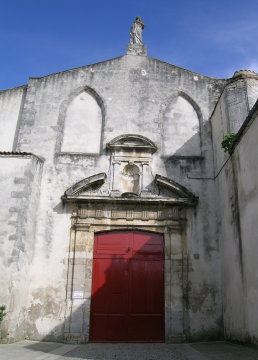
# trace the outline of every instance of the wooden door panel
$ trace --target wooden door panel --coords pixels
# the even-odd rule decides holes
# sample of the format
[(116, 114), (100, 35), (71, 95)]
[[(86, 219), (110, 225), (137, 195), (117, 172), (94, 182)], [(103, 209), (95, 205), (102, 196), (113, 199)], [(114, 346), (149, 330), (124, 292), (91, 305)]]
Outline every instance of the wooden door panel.
[(163, 237), (158, 234), (136, 231), (118, 231), (108, 233), (98, 234), (95, 238), (94, 250), (93, 271), (91, 311), (90, 341), (97, 342), (121, 341), (119, 342), (164, 341), (164, 272), (163, 249)]
[(119, 232), (115, 233), (115, 231), (112, 236), (105, 236), (104, 234), (100, 235), (96, 235), (94, 247), (94, 258), (100, 257), (101, 258), (105, 257), (106, 258), (114, 257), (115, 256), (119, 256), (123, 257), (123, 256), (128, 254), (128, 249), (130, 248), (131, 238), (130, 233), (126, 232), (122, 235), (122, 239), (121, 237), (121, 233)]
[[(129, 312), (132, 314), (163, 314), (164, 308), (164, 299), (163, 292), (164, 294), (163, 275), (163, 262), (157, 261), (131, 261), (130, 268), (130, 288), (129, 297), (130, 299), (129, 304), (130, 308)], [(139, 293), (138, 297), (136, 295)]]
[(92, 303), (92, 310), (94, 314), (113, 314), (124, 313), (124, 309), (127, 305), (128, 301), (128, 289), (127, 285), (128, 277), (127, 264), (125, 260), (117, 259), (95, 259), (93, 273), (94, 271), (94, 278), (98, 280), (93, 282), (93, 287), (92, 292), (94, 297), (94, 301)]
[(163, 241), (161, 241), (160, 235), (151, 233), (147, 234), (141, 234), (140, 232), (136, 232), (133, 237), (132, 247), (133, 249), (134, 254), (134, 258), (139, 258), (137, 257), (146, 258), (151, 258), (151, 257), (155, 258), (155, 260), (162, 259), (163, 259)]
[(91, 341), (98, 342), (113, 342), (111, 341), (119, 342), (123, 341), (127, 336), (126, 319), (124, 315), (122, 316), (95, 315), (91, 324)]
[(147, 315), (145, 316), (141, 316), (131, 316), (128, 320), (128, 332), (127, 336), (129, 342), (164, 342), (164, 316), (153, 316)]

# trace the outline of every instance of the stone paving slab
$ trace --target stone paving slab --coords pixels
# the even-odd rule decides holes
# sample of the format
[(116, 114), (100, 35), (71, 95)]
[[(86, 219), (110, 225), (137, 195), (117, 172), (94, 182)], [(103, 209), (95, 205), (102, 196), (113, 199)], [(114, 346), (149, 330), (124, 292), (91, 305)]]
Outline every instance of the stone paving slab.
[[(177, 350), (175, 346), (172, 348), (167, 347), (165, 344), (90, 344), (85, 346), (80, 346), (74, 350), (66, 354), (66, 356), (62, 358), (64, 360), (76, 359), (99, 360), (107, 359), (108, 360), (120, 359), (127, 360), (162, 360), (160, 359), (169, 360), (189, 360), (181, 352)], [(60, 358), (57, 360), (61, 360), (61, 357)]]
[(198, 360), (258, 360), (258, 349), (252, 347), (225, 342), (194, 343), (190, 344), (99, 344), (74, 345), (44, 342), (23, 341), (17, 343), (0, 345), (0, 360), (106, 360)]
[(65, 345), (58, 343), (43, 342), (29, 341), (22, 341), (17, 343), (9, 344), (4, 344), (0, 345), (0, 360), (53, 360), (60, 359), (64, 359), (62, 355), (66, 354), (69, 351), (71, 351), (77, 347), (77, 345)]
[(210, 343), (201, 343), (191, 344), (191, 347), (199, 352), (204, 354), (211, 360), (223, 359), (224, 360), (258, 360), (258, 349), (256, 348), (242, 345), (228, 342), (222, 342), (216, 343), (208, 342)]

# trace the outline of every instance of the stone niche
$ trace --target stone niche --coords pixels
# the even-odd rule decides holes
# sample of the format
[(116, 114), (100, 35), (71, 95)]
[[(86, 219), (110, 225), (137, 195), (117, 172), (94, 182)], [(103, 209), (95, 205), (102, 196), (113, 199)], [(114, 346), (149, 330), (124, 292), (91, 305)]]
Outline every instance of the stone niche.
[(126, 135), (118, 136), (107, 144), (107, 148), (111, 151), (111, 164), (112, 168), (111, 183), (111, 196), (119, 196), (125, 194), (131, 194), (136, 196), (143, 195), (143, 194), (147, 187), (153, 180), (151, 173), (151, 168), (152, 154), (157, 151), (155, 144), (150, 140), (142, 136), (128, 134)]
[[(65, 341), (72, 343), (86, 343), (89, 339), (92, 272), (94, 238), (96, 233), (105, 231), (122, 230), (138, 230), (155, 232), (163, 235), (164, 241), (165, 267), (164, 271), (165, 297), (165, 341), (169, 343), (174, 342), (182, 342), (187, 340), (189, 326), (188, 322), (187, 291), (187, 242), (186, 235), (187, 209), (196, 205), (197, 199), (189, 190), (172, 180), (157, 174), (154, 180), (150, 178), (152, 154), (158, 149), (149, 139), (133, 135), (127, 135), (116, 138), (106, 145), (111, 152), (110, 156), (112, 172), (109, 174), (101, 173), (82, 180), (67, 189), (62, 198), (67, 208), (72, 214), (68, 267), (67, 305), (64, 335)], [(146, 190), (145, 185), (152, 181), (151, 190)], [(109, 191), (102, 191), (103, 187)]]

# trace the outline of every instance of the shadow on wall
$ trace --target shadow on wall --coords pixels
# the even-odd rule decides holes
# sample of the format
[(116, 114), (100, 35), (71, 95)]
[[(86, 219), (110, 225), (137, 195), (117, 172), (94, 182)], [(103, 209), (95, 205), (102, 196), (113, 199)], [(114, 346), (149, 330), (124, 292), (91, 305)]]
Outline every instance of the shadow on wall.
[[(138, 231), (113, 231), (97, 234), (95, 239), (92, 290), (89, 341), (94, 342), (164, 342), (165, 337), (164, 314), (164, 251), (163, 234)], [(71, 343), (86, 342), (88, 336), (87, 315), (87, 299), (75, 311), (66, 318), (65, 322), (53, 329), (42, 341), (66, 341)], [(81, 334), (73, 332), (72, 326), (76, 318), (81, 325)], [(36, 351), (44, 351), (39, 343), (26, 346), (27, 348)], [(120, 242), (120, 248), (114, 245), (114, 241)], [(71, 336), (69, 342), (69, 334), (64, 333), (69, 330)], [(62, 333), (63, 337), (56, 337), (58, 333)], [(72, 356), (76, 358), (82, 356), (79, 354)], [(51, 353), (51, 349), (44, 350)], [(82, 316), (86, 318), (81, 322)], [(74, 303), (78, 299), (73, 299)]]
[[(180, 149), (180, 155), (184, 156), (191, 155), (200, 156), (200, 139), (198, 135), (202, 124), (202, 114), (198, 104), (185, 93), (179, 92), (177, 96), (167, 101), (167, 104), (164, 110), (163, 117), (162, 139), (163, 149), (162, 151), (164, 156), (169, 156), (175, 153)], [(190, 143), (187, 141), (191, 139)]]
[[(189, 139), (179, 148), (170, 156), (163, 156), (164, 165), (166, 170), (166, 175), (174, 180), (179, 182), (183, 182), (187, 179), (187, 175), (191, 175), (191, 171), (192, 172), (200, 174), (204, 174), (207, 168), (211, 170), (213, 169), (212, 146), (212, 140), (209, 132), (204, 131), (205, 137), (204, 141), (198, 132)], [(198, 152), (195, 151), (191, 152), (190, 149), (199, 141), (200, 143), (200, 147)]]

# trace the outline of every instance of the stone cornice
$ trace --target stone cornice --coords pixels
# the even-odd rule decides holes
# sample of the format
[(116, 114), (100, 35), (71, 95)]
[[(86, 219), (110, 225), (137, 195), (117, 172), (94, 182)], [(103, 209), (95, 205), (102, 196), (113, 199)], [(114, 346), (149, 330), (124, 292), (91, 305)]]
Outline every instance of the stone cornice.
[(62, 196), (62, 200), (65, 202), (96, 203), (125, 204), (133, 204), (137, 205), (144, 204), (160, 204), (181, 205), (185, 206), (192, 205), (196, 205), (196, 198), (192, 199), (180, 198), (167, 198), (155, 197), (143, 198), (139, 197), (135, 198), (111, 197), (107, 196), (97, 196), (73, 195), (69, 196)]

